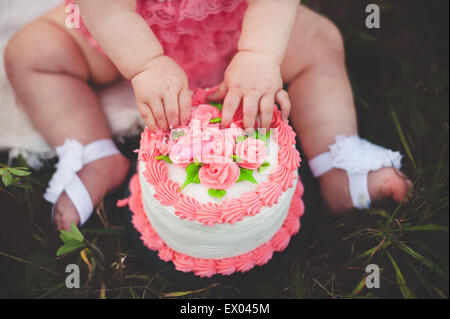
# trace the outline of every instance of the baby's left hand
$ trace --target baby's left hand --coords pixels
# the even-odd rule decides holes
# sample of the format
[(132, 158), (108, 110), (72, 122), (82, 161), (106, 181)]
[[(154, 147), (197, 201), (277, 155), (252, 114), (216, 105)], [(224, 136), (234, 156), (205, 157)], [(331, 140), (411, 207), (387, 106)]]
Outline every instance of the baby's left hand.
[(273, 113), (274, 102), (277, 101), (281, 107), (282, 111), (282, 118), (287, 120), (290, 110), (290, 101), (287, 93), (283, 88), (283, 84), (280, 69), (280, 65), (277, 58), (273, 56), (260, 53), (245, 51), (240, 51), (234, 56), (225, 73), (224, 80), (219, 87), (218, 91), (210, 95), (209, 99), (216, 101), (223, 99), (222, 118), (221, 123), (223, 127), (229, 127), (233, 117), (241, 102), (243, 102), (244, 128), (254, 128), (257, 114), (260, 113), (260, 127), (269, 129)]

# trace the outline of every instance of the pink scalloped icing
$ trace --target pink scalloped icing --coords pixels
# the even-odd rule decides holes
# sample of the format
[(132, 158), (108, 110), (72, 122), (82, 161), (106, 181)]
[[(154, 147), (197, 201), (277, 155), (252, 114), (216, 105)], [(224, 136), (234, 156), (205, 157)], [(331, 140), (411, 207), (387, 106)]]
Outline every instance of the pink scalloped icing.
[(292, 171), (298, 169), (296, 168), (300, 167), (299, 154), (298, 150), (293, 147), (289, 145), (290, 146), (280, 146), (278, 154), (278, 163), (284, 166), (288, 169)]
[(168, 179), (168, 169), (166, 165), (161, 161), (157, 161), (153, 160), (154, 161), (148, 161), (146, 164), (146, 168), (143, 174), (146, 180), (153, 185), (158, 185), (162, 183), (165, 183)]
[(155, 191), (154, 198), (158, 200), (161, 204), (161, 205), (168, 206), (173, 206), (177, 204), (180, 200), (181, 195), (179, 191), (180, 188), (178, 183), (175, 182), (171, 180), (167, 180), (159, 185), (155, 186)]
[(301, 198), (303, 194), (303, 186), (300, 180), (294, 193), (289, 210), (288, 214), (283, 224), (280, 228), (270, 240), (251, 251), (237, 256), (220, 259), (208, 259), (196, 258), (174, 251), (164, 243), (156, 232), (155, 232), (148, 219), (142, 201), (142, 193), (138, 174), (135, 174), (130, 181), (130, 187), (131, 195), (128, 201), (129, 207), (133, 214), (132, 219), (132, 223), (141, 235), (141, 239), (144, 245), (151, 250), (157, 251), (160, 258), (166, 262), (170, 261), (174, 264), (176, 269), (183, 272), (192, 272), (196, 275), (202, 277), (210, 277), (216, 274), (226, 275), (230, 275), (235, 272), (243, 272), (248, 271), (257, 265), (260, 266), (265, 264), (271, 259), (274, 252), (280, 252), (286, 248), (290, 240), (291, 236), (295, 235), (300, 229), (300, 223), (299, 218), (304, 214), (304, 205)]
[(291, 126), (289, 125), (287, 121), (281, 121), (281, 119), (278, 123), (277, 129), (275, 135), (275, 139), (279, 145), (286, 146), (293, 145), (296, 143), (295, 139), (296, 135)]
[(264, 182), (260, 184), (259, 184), (256, 191), (259, 195), (259, 198), (264, 206), (272, 207), (274, 204), (278, 203), (278, 199), (282, 193), (280, 185), (276, 183), (272, 182)]

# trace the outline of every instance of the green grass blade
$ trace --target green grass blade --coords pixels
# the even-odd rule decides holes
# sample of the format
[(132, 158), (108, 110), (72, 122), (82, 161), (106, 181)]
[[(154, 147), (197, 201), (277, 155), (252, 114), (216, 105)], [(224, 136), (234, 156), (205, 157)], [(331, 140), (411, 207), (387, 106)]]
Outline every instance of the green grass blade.
[(395, 271), (396, 275), (397, 282), (399, 286), (399, 288), (402, 294), (405, 299), (414, 299), (415, 297), (413, 293), (408, 287), (406, 282), (397, 264), (389, 252), (386, 252), (388, 257), (390, 260)]
[(427, 258), (423, 256), (408, 246), (402, 243), (398, 242), (399, 243), (394, 243), (397, 247), (420, 262), (442, 277), (447, 280), (449, 279), (448, 274), (436, 265), (434, 262)]
[(401, 141), (410, 160), (411, 161), (415, 171), (417, 172), (417, 166), (409, 146), (407, 142), (402, 129), (399, 121), (395, 111), (391, 108), (391, 114), (398, 133), (400, 137)]

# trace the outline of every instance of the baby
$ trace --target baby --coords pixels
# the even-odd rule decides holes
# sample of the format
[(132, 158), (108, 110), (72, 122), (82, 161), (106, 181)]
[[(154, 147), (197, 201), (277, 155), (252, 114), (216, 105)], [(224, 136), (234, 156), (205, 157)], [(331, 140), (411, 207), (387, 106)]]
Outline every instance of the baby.
[[(349, 212), (353, 207), (364, 208), (372, 202), (391, 200), (401, 202), (412, 184), (399, 170), (399, 156), (358, 138), (357, 123), (352, 92), (346, 71), (343, 40), (337, 28), (327, 19), (299, 4), (299, 0), (123, 0), (77, 0), (83, 22), (80, 30), (66, 28), (65, 3), (45, 14), (27, 26), (11, 39), (5, 53), (6, 70), (13, 87), (35, 126), (52, 147), (57, 147), (60, 163), (46, 198), (54, 203), (54, 221), (59, 229), (69, 229), (71, 222), (83, 223), (106, 192), (120, 185), (127, 175), (130, 162), (114, 148), (106, 120), (92, 87), (111, 83), (122, 77), (131, 80), (140, 114), (150, 130), (174, 128), (188, 120), (191, 110), (191, 88), (219, 86), (208, 96), (211, 101), (223, 101), (221, 126), (228, 127), (238, 106), (243, 105), (244, 128), (260, 127), (269, 129), (275, 101), (280, 107), (284, 121), (289, 118), (299, 137), (302, 147), (314, 173), (318, 178), (324, 202), (331, 213)], [(76, 149), (83, 160), (73, 171), (73, 179), (63, 172), (63, 167), (73, 167), (71, 160)], [(345, 149), (356, 151), (352, 162), (341, 165), (335, 159), (344, 157)], [(377, 151), (373, 165), (362, 164), (362, 170), (356, 160)], [(288, 93), (283, 88), (283, 83), (288, 84)]]

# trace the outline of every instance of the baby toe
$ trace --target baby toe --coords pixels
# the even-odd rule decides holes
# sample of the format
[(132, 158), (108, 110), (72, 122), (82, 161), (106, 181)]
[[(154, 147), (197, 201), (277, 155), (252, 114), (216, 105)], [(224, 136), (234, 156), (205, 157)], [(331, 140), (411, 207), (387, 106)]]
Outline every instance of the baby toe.
[(385, 168), (374, 172), (371, 172), (372, 176), (369, 175), (369, 190), (371, 194), (373, 194), (372, 198), (374, 202), (386, 202), (390, 200), (399, 203), (403, 201), (407, 202), (408, 198), (407, 195), (412, 186), (412, 182), (406, 178), (404, 174), (392, 168)]

